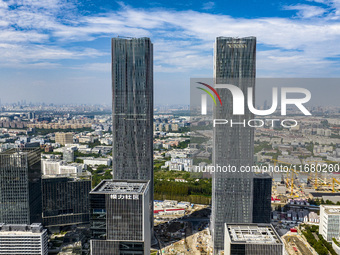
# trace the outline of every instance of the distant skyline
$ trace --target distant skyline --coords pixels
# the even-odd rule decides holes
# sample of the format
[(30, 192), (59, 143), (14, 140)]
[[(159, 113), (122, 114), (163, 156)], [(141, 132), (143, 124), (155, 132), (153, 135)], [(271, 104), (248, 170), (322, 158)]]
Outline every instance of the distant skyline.
[(118, 36), (143, 37), (150, 37), (154, 45), (154, 73), (155, 105), (189, 104), (190, 78), (211, 77), (213, 73), (213, 43), (217, 36), (256, 36), (258, 41), (257, 54), (257, 77), (339, 77), (340, 65), (340, 0), (317, 0), (299, 1), (287, 0), (278, 2), (249, 0), (239, 1), (191, 1), (183, 3), (163, 1), (132, 1), (116, 2), (100, 0), (96, 1), (50, 0), (41, 1), (29, 0), (0, 0), (0, 96), (2, 104), (24, 100), (28, 102), (42, 102), (60, 104), (111, 104), (110, 38)]
[[(272, 88), (276, 86), (279, 90), (278, 95), (280, 99), (280, 88), (285, 87), (296, 87), (308, 89), (311, 93), (311, 100), (305, 105), (308, 107), (340, 107), (340, 102), (337, 97), (340, 93), (340, 78), (256, 78), (255, 99), (255, 106), (259, 109), (266, 103), (268, 107), (272, 105)], [(73, 102), (60, 103), (42, 102), (32, 102), (25, 100), (18, 100), (14, 102), (5, 103), (1, 103), (3, 101), (0, 97), (0, 106), (11, 105), (25, 105), (27, 106), (31, 104), (35, 107), (41, 105), (59, 107), (57, 106), (71, 107), (90, 106), (103, 107), (111, 110), (112, 104), (104, 102), (88, 103), (81, 102), (81, 103)], [(197, 81), (203, 82), (213, 85), (213, 78), (191, 78), (191, 86), (195, 89), (192, 89), (188, 99), (193, 96), (195, 98), (200, 98), (201, 91), (196, 89)], [(196, 102), (195, 99), (190, 102), (185, 101), (176, 103), (160, 102), (154, 104), (154, 109), (162, 107), (170, 108), (189, 107), (189, 104), (200, 104), (200, 102)], [(294, 97), (298, 98), (302, 95), (297, 94), (295, 95), (287, 95), (290, 97)], [(207, 100), (211, 103), (212, 103), (212, 100)]]

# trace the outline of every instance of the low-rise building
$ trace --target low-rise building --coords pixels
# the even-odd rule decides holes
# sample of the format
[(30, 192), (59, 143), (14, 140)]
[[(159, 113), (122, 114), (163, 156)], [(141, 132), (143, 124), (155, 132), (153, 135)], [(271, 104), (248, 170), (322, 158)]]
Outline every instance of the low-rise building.
[(0, 254), (7, 255), (15, 255), (19, 254), (22, 255), (26, 254), (33, 255), (48, 255), (48, 239), (47, 230), (43, 228), (41, 224), (37, 223), (29, 225), (8, 225), (0, 222)]
[(58, 160), (42, 160), (41, 163), (42, 167), (41, 165), (43, 175), (47, 175), (74, 174), (78, 174), (82, 173), (82, 165), (76, 163), (68, 164), (64, 161)]
[(91, 157), (87, 158), (84, 158), (83, 161), (84, 164), (87, 165), (93, 166), (98, 165), (103, 165), (110, 166), (112, 161), (111, 158), (96, 158)]
[(320, 222), (320, 218), (318, 214), (317, 216), (317, 213), (313, 212), (310, 212), (309, 215), (309, 222), (312, 223), (318, 223)]
[(169, 167), (169, 170), (181, 171), (185, 170), (186, 171), (190, 171), (193, 164), (193, 160), (188, 158), (172, 158), (171, 161), (166, 161), (165, 163), (165, 167)]

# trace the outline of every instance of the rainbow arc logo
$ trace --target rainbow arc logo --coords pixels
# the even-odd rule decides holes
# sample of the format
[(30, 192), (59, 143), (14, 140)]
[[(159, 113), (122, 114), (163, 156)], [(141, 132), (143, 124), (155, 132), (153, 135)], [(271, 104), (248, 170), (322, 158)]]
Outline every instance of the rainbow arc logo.
[[(207, 113), (207, 96), (206, 94), (202, 94), (201, 97), (201, 113), (202, 115), (206, 115)], [(211, 86), (205, 83), (201, 82), (197, 82), (197, 83), (202, 85), (206, 87), (212, 91), (215, 94), (219, 101), (222, 107), (222, 101), (217, 91)], [(217, 106), (217, 104), (216, 100), (214, 96), (210, 91), (206, 89), (201, 87), (197, 87), (197, 89), (199, 89), (205, 92), (211, 97), (214, 102), (215, 106)]]

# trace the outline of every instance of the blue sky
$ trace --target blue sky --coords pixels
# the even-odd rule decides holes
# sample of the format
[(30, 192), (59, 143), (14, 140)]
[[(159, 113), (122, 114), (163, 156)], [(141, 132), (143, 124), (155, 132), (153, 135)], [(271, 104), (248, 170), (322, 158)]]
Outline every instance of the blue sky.
[(213, 44), (216, 36), (256, 36), (258, 41), (257, 64), (257, 77), (339, 77), (340, 65), (340, 0), (278, 1), (255, 0), (233, 1), (226, 0), (216, 1), (135, 1), (77, 0), (0, 0), (0, 96), (2, 103), (16, 102), (23, 99), (34, 102), (82, 104), (111, 103), (110, 52), (110, 38), (115, 36), (150, 37), (154, 45), (154, 72), (155, 104), (189, 104), (189, 85), (191, 77), (213, 77)]

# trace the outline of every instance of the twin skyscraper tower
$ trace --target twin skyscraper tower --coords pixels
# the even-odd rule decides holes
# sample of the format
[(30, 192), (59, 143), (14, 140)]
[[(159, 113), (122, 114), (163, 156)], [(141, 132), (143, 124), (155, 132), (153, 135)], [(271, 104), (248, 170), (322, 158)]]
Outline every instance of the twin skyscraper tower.
[(90, 205), (91, 233), (92, 237), (91, 244), (91, 255), (128, 254), (150, 254), (150, 249), (153, 232), (153, 46), (149, 38), (135, 38), (131, 39), (119, 38), (112, 38), (112, 103), (113, 135), (113, 179), (103, 181), (90, 192)]
[[(107, 180), (102, 182), (90, 192), (91, 216), (91, 255), (118, 254), (149, 254), (153, 225), (153, 46), (149, 38), (112, 38), (112, 77), (113, 143), (113, 180)], [(211, 227), (215, 254), (223, 250), (224, 234), (224, 223), (267, 223), (270, 218), (271, 178), (267, 176), (236, 172), (232, 173), (219, 172), (214, 174), (213, 179), (212, 206)], [(255, 88), (256, 61), (256, 37), (238, 38), (218, 37), (215, 44), (214, 61), (214, 79), (216, 84), (232, 84), (238, 87), (245, 93), (248, 87)], [(252, 165), (254, 150), (254, 131), (252, 127), (219, 125), (214, 128), (213, 164), (221, 166), (233, 165), (238, 169), (242, 166)], [(232, 115), (232, 105), (233, 99), (231, 93), (224, 89), (217, 89), (224, 106), (214, 107), (214, 119), (233, 119), (236, 123), (241, 117)], [(247, 110), (241, 119), (253, 119), (253, 114)]]
[[(215, 125), (213, 132), (213, 166), (229, 166), (236, 167), (236, 172), (215, 172), (213, 176), (212, 199), (211, 231), (214, 245), (214, 254), (219, 254), (220, 251), (224, 250), (224, 227), (225, 223), (270, 223), (271, 205), (271, 188), (272, 182), (271, 177), (267, 174), (257, 174), (250, 172), (240, 172), (241, 167), (250, 166), (254, 165), (254, 128), (246, 125)], [(245, 96), (249, 86), (255, 90), (256, 64), (256, 37), (237, 38), (225, 37), (218, 37), (215, 42), (214, 57), (214, 81), (216, 85), (221, 84), (231, 84), (240, 88)], [(213, 118), (231, 120), (235, 123), (242, 123), (254, 118), (254, 116), (247, 107), (243, 115), (233, 115), (233, 100), (235, 100), (229, 90), (224, 88), (215, 88), (223, 102), (223, 106), (217, 105), (214, 109)], [(253, 102), (255, 102), (255, 97), (253, 92)]]

